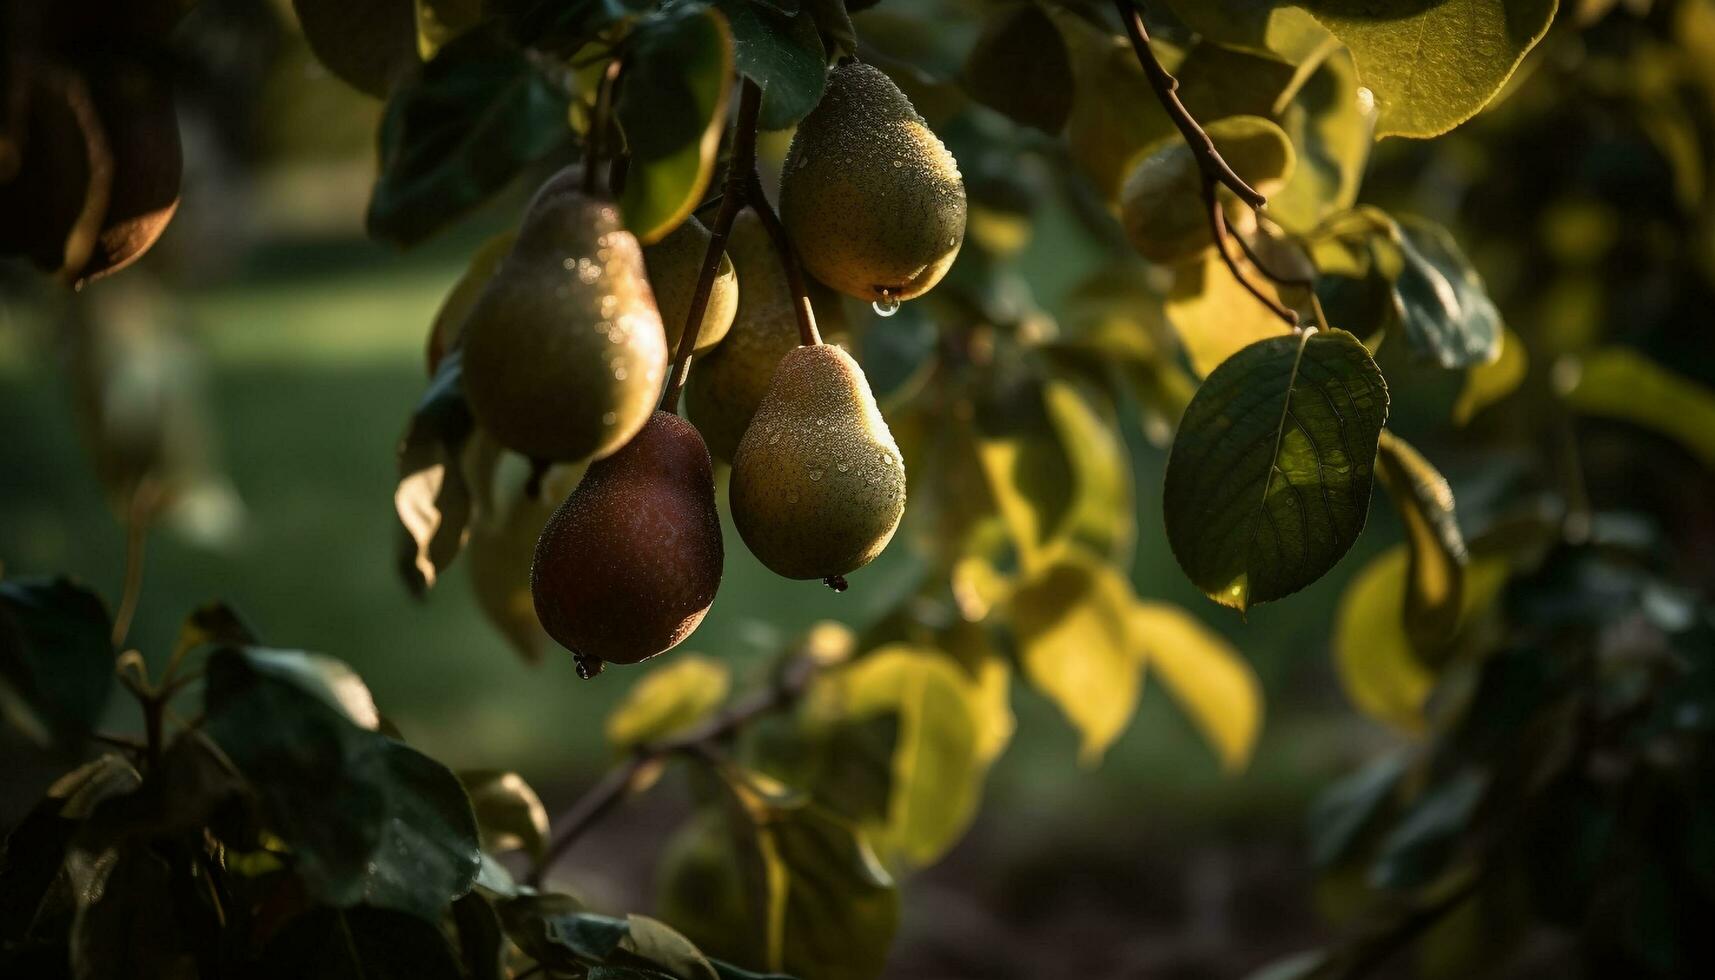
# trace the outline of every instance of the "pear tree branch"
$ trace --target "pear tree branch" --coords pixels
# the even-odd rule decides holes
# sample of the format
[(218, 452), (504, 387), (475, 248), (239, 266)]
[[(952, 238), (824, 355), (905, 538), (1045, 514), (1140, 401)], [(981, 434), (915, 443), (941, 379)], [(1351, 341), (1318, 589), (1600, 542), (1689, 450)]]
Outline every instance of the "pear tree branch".
[(762, 89), (754, 82), (746, 78), (742, 83), (738, 116), (719, 208), (710, 229), (711, 236), (698, 277), (661, 406), (662, 411), (677, 412), (680, 393), (689, 372), (692, 353), (695, 347), (734, 219), (746, 202), (747, 176), (755, 172), (755, 151)]
[(787, 661), (769, 685), (679, 735), (637, 747), (625, 762), (610, 771), (554, 822), (555, 829), (542, 857), (533, 867), (526, 881), (533, 887), (540, 888), (547, 873), (582, 835), (615, 809), (640, 784), (655, 765), (678, 754), (710, 759), (718, 744), (731, 738), (754, 720), (796, 703), (807, 689), (820, 664), (812, 655), (802, 654)]
[(791, 294), (802, 346), (812, 346), (822, 343), (800, 264), (789, 235), (764, 194), (759, 175), (752, 167), (747, 186), (751, 206), (770, 238), (786, 277)]

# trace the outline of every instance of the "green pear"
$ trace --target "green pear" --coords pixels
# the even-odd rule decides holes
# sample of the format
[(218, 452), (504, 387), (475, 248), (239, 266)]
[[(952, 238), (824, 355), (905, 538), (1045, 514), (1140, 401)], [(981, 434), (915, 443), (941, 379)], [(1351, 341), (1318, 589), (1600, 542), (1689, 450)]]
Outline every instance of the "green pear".
[(832, 69), (823, 99), (799, 125), (784, 163), (780, 194), (780, 214), (809, 273), (829, 286), (864, 301), (912, 299), (936, 285), (952, 263), (964, 238), (967, 208), (966, 194), (957, 163), (900, 90), (884, 73), (870, 65), (853, 62)]
[(800, 343), (793, 299), (772, 244), (758, 217), (748, 209), (737, 215), (729, 235), (727, 251), (741, 283), (734, 323), (725, 340), (705, 357), (695, 358), (685, 389), (686, 413), (702, 433), (713, 457), (730, 463), (742, 437), (764, 395), (781, 357)]
[(677, 415), (657, 410), (636, 437), (615, 453), (592, 464), (577, 488), (551, 515), (536, 546), (531, 575), (531, 589), (538, 618), (550, 636), (575, 654), (587, 676), (603, 661), (631, 665), (675, 647), (699, 625), (713, 602), (721, 578), (724, 555), (710, 457), (697, 430)]
[(872, 561), (896, 532), (905, 506), (906, 483), (903, 459), (856, 360), (837, 346), (822, 344), (795, 348), (782, 358), (767, 392), (739, 446), (733, 466), (730, 489), (732, 518), (748, 548), (771, 570), (790, 579), (826, 579), (841, 589), (840, 577)]
[[(658, 243), (644, 247), (644, 256), (650, 281), (666, 333), (670, 358), (676, 352), (688, 318), (693, 296), (712, 235), (708, 228), (691, 216)], [(694, 350), (703, 353), (720, 343), (732, 325), (739, 304), (739, 284), (730, 257), (723, 253), (714, 279)]]
[(646, 276), (641, 250), (635, 237), (623, 228), (616, 204), (566, 185), (556, 176), (552, 193), (540, 193), (530, 206), (515, 243), (464, 319), (463, 381), (470, 406), (478, 422), (505, 446), (540, 461), (570, 462), (603, 457), (627, 443), (651, 417), (668, 365), (666, 337)]

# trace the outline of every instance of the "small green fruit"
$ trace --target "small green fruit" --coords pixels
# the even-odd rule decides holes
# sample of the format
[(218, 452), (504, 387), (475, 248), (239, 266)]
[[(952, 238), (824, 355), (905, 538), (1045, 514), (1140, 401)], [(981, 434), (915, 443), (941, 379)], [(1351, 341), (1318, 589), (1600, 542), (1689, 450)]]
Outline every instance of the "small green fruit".
[(798, 126), (785, 161), (780, 192), (780, 214), (806, 267), (816, 278), (840, 291), (866, 301), (880, 300), (884, 292), (898, 301), (914, 298), (937, 284), (952, 263), (964, 238), (967, 202), (958, 164), (896, 85), (881, 70), (855, 61), (833, 69), (822, 101)]
[(665, 334), (646, 277), (641, 250), (634, 236), (623, 228), (616, 204), (572, 189), (557, 189), (534, 200), (514, 245), (471, 309), (464, 323), (464, 386), (476, 420), (505, 446), (538, 460), (572, 462), (605, 456), (628, 442), (648, 420), (655, 407), (668, 364)]
[[(659, 242), (643, 248), (650, 282), (666, 333), (670, 358), (676, 352), (683, 333), (702, 266), (712, 234), (696, 217), (690, 217)], [(739, 304), (739, 283), (729, 256), (723, 253), (714, 279), (694, 350), (700, 353), (713, 348), (725, 338), (733, 323)]]
[(867, 564), (881, 552), (896, 531), (904, 510), (906, 487), (903, 459), (858, 364), (841, 348), (826, 344), (794, 348), (781, 359), (767, 392), (737, 451), (730, 486), (732, 518), (748, 547), (771, 571), (796, 580), (836, 578)]

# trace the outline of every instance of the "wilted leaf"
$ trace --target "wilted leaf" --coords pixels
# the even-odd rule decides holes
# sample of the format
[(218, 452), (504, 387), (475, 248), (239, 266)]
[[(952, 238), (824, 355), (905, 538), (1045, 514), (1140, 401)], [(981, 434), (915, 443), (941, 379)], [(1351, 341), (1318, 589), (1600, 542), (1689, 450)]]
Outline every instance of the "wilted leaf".
[(1163, 684), (1210, 744), (1228, 771), (1242, 770), (1248, 763), (1261, 727), (1263, 706), (1261, 686), (1252, 668), (1235, 647), (1184, 609), (1161, 602), (1137, 603), (1131, 617), (1132, 634), (1149, 672)]
[(0, 581), (0, 716), (25, 735), (41, 741), (82, 737), (100, 720), (114, 682), (114, 651), (111, 640), (112, 623), (105, 605), (93, 591), (68, 579), (19, 578)]
[(631, 156), (620, 204), (627, 225), (645, 246), (659, 240), (680, 224), (701, 200), (710, 183), (724, 125), (734, 66), (734, 41), (725, 19), (713, 10), (695, 5), (680, 5), (639, 24), (634, 31), (616, 115), (624, 131)]
[(1072, 63), (1065, 41), (1052, 19), (1034, 2), (995, 7), (985, 21), (983, 30), (964, 63), (963, 84), (973, 98), (1016, 121), (1056, 135), (1065, 127), (1071, 113), (1074, 95)]
[(394, 501), (400, 526), (398, 568), (408, 588), (417, 595), (429, 589), (463, 547), (471, 514), (471, 491), (460, 464), (461, 451), (474, 429), (474, 420), (462, 389), (462, 353), (454, 350), (443, 358), (430, 385), (414, 411), (397, 452), (398, 481)]
[(1377, 443), (1389, 407), (1387, 385), (1363, 345), (1344, 331), (1330, 330), (1260, 341), (1240, 351), (1208, 377), (1185, 413), (1168, 461), (1163, 501), (1169, 542), (1180, 565), (1195, 584), (1216, 601), (1241, 609), (1293, 593), (1324, 575), (1351, 547), (1366, 520)]
[(472, 886), (481, 861), (477, 827), (468, 799), (453, 773), (409, 747), (354, 723), (349, 697), (330, 696), (325, 672), (302, 655), (279, 651), (223, 650), (212, 656), (207, 667), (205, 731), (256, 788), (270, 829), (291, 847), (294, 864), (313, 896), (342, 908), (361, 901), (433, 918)]
[(492, 770), (460, 771), (458, 777), (470, 799), (484, 850), (492, 854), (510, 850), (521, 850), (540, 861), (549, 835), (549, 820), (545, 807), (532, 787), (516, 772)]
[(639, 680), (608, 716), (605, 730), (608, 741), (617, 749), (628, 749), (680, 733), (704, 720), (724, 702), (730, 688), (730, 671), (726, 664), (696, 654), (680, 655), (669, 664), (656, 668)]
[(390, 99), (379, 131), (381, 168), (368, 209), (367, 226), (372, 238), (409, 246), (423, 240), (499, 190), (528, 163), (541, 157), (567, 139), (567, 92), (519, 48), (501, 39), (493, 27), (465, 32), (442, 48), (417, 78), (399, 88)]
[(337, 77), (366, 94), (384, 98), (394, 83), (418, 63), (418, 41), (414, 0), (291, 0), (311, 52)]
[(1480, 411), (1512, 394), (1524, 380), (1529, 368), (1528, 354), (1521, 338), (1510, 329), (1503, 327), (1501, 337), (1498, 342), (1498, 355), (1494, 360), (1475, 365), (1468, 370), (1464, 385), (1454, 405), (1452, 417), (1455, 425), (1466, 426)]
[(1407, 533), (1408, 559), (1404, 625), (1420, 653), (1427, 653), (1451, 637), (1458, 627), (1463, 598), (1464, 573), (1468, 552), (1455, 515), (1453, 494), (1446, 480), (1427, 460), (1405, 441), (1384, 429), (1378, 446), (1377, 472), (1396, 505)]
[(1129, 583), (1111, 566), (1071, 549), (1020, 585), (1010, 601), (1010, 614), (1025, 675), (1035, 687), (1054, 703), (1081, 734), (1080, 760), (1094, 765), (1130, 722), (1141, 690), (1143, 666), (1132, 643), (1132, 618), (1137, 604)]
[(1431, 4), (1416, 0), (1300, 0), (1302, 4), (1351, 49), (1363, 84), (1373, 91), (1379, 114), (1377, 136), (1434, 137), (1471, 118), (1497, 94), (1524, 56), (1545, 34), (1557, 9), (1557, 0), (1443, 0)]
[(1715, 393), (1629, 349), (1613, 347), (1596, 351), (1580, 359), (1564, 361), (1565, 368), (1556, 365), (1556, 382), (1570, 405), (1579, 412), (1628, 422), (1663, 434), (1679, 442), (1709, 469), (1715, 469)]
[(763, 93), (758, 126), (764, 130), (781, 130), (795, 125), (819, 102), (827, 83), (827, 61), (814, 14), (806, 8), (792, 14), (755, 0), (717, 0), (716, 7), (725, 15), (732, 33), (738, 71), (761, 86)]

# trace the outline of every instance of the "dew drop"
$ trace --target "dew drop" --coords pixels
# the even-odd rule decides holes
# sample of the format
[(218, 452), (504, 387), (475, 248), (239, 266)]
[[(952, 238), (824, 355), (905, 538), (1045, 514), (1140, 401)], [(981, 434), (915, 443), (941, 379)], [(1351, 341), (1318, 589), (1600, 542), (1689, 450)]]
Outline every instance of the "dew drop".
[(848, 472), (849, 468), (848, 464), (842, 462), (837, 464), (837, 470), (842, 473)]
[(880, 298), (872, 303), (872, 309), (880, 317), (892, 317), (899, 309), (901, 304), (899, 299), (891, 294), (888, 290), (882, 289)]
[(622, 365), (615, 367), (613, 374), (616, 381), (624, 381), (629, 376), (626, 368)]
[(904, 162), (899, 159), (895, 159), (891, 161), (894, 168), (901, 168), (904, 166)]
[(819, 481), (824, 474), (824, 471), (820, 469), (812, 469), (808, 475), (809, 479), (813, 482)]
[(780, 436), (778, 432), (771, 434), (768, 440), (768, 445), (773, 445), (778, 443)]
[(610, 411), (604, 414), (602, 418), (603, 424), (609, 426), (616, 424), (617, 420), (617, 416), (616, 412)]

